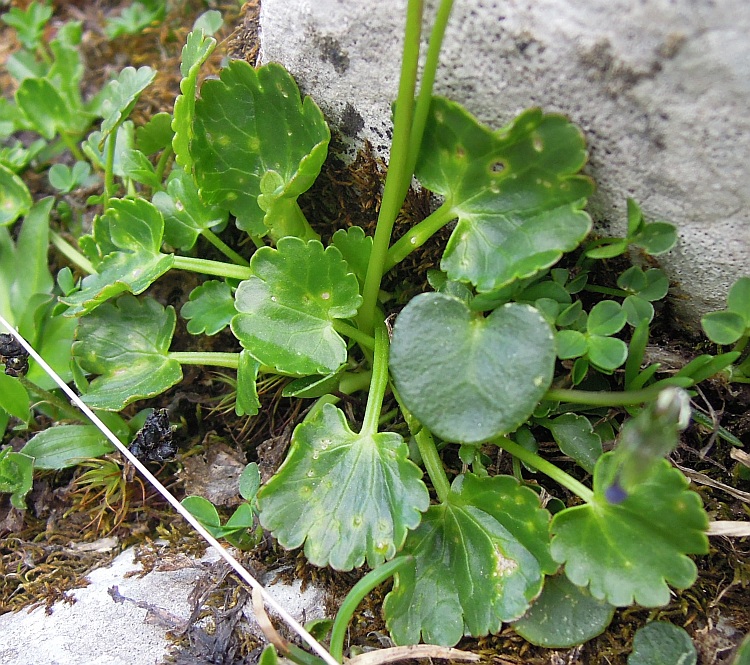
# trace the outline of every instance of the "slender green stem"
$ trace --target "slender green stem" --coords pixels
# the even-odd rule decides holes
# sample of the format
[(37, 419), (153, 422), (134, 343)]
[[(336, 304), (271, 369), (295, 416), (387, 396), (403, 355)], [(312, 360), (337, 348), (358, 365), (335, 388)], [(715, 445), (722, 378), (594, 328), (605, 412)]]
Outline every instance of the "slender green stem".
[(423, 426), (414, 436), (424, 464), (439, 500), (441, 503), (447, 500), (450, 489), (450, 483), (448, 479), (432, 435), (430, 431)]
[[(409, 138), (409, 155), (407, 163), (407, 170), (409, 174), (413, 174), (415, 169), (432, 100), (432, 92), (439, 60), (439, 56), (446, 28), (453, 4), (453, 0), (441, 0), (429, 40), (425, 62), (420, 84), (420, 88), (415, 107), (411, 134)], [(411, 181), (407, 180), (403, 184), (402, 200), (406, 195)]]
[(375, 337), (374, 356), (370, 389), (361, 431), (361, 435), (372, 436), (378, 432), (378, 424), (383, 400), (388, 383), (389, 338), (385, 325), (381, 323), (375, 330)]
[(330, 653), (338, 662), (343, 662), (343, 645), (348, 625), (356, 609), (365, 597), (378, 586), (384, 582), (408, 564), (413, 564), (415, 558), (409, 554), (395, 558), (390, 561), (379, 566), (363, 577), (348, 593), (338, 611), (332, 629), (330, 643)]
[(170, 352), (167, 354), (169, 359), (177, 360), (182, 365), (202, 365), (223, 367), (233, 369), (237, 369), (239, 365), (239, 353), (203, 352)]
[(584, 288), (585, 291), (618, 297), (626, 297), (629, 293), (621, 289), (615, 289), (613, 288), (587, 284)]
[(81, 151), (76, 142), (71, 136), (64, 132), (60, 134), (61, 140), (74, 156), (76, 160), (80, 161), (84, 161), (87, 159)]
[(236, 264), (241, 266), (248, 267), (250, 263), (225, 243), (214, 233), (209, 229), (205, 229), (201, 231), (201, 235), (228, 258)]
[(642, 390), (621, 392), (589, 391), (566, 389), (551, 389), (545, 394), (544, 399), (554, 401), (595, 406), (614, 407), (642, 404), (656, 398), (663, 386), (653, 386)]
[(538, 455), (527, 450), (518, 444), (503, 436), (492, 441), (494, 443), (521, 460), (549, 477), (578, 496), (589, 504), (593, 499), (593, 491), (555, 465), (549, 462)]
[(242, 280), (247, 279), (251, 276), (251, 272), (247, 267), (199, 258), (181, 256), (175, 255), (173, 267), (178, 269), (229, 278), (233, 278)]
[(163, 181), (165, 172), (170, 160), (174, 153), (171, 143), (162, 152), (157, 162), (155, 170), (156, 175), (159, 182)]
[(750, 338), (750, 334), (745, 334), (737, 341), (731, 351), (739, 352), (741, 353), (746, 347)]
[(106, 211), (109, 205), (109, 199), (114, 195), (114, 164), (116, 148), (116, 138), (118, 128), (116, 127), (110, 134), (106, 142), (106, 149), (105, 172), (103, 198), (103, 209)]
[(57, 232), (50, 230), (50, 243), (73, 264), (88, 274), (92, 274), (96, 272), (95, 268), (87, 258), (71, 245), (61, 236)]
[(358, 317), (360, 328), (367, 333), (374, 331), (377, 305), (377, 301), (394, 223), (403, 201), (403, 195), (399, 199), (399, 194), (406, 191), (403, 186), (404, 181), (410, 181), (412, 173), (407, 170), (407, 164), (414, 106), (414, 93), (416, 86), (422, 17), (422, 0), (408, 0), (403, 56), (398, 96), (395, 109), (394, 130), (387, 176), (371, 253), (363, 290), (363, 303), (360, 308)]
[(451, 205), (446, 202), (421, 222), (416, 225), (390, 247), (388, 251), (384, 267), (384, 272), (388, 271), (409, 255), (413, 251), (421, 246), (448, 223), (456, 217)]
[(375, 340), (372, 336), (368, 335), (355, 327), (336, 318), (333, 323), (334, 329), (338, 332), (349, 337), (355, 341), (360, 345), (368, 349), (374, 349), (375, 345)]
[(360, 372), (350, 372), (344, 373), (339, 382), (338, 392), (346, 395), (350, 395), (356, 392), (368, 389), (372, 379), (372, 371), (362, 371)]
[(23, 376), (19, 376), (19, 381), (24, 388), (37, 399), (38, 403), (43, 402), (49, 404), (63, 414), (70, 420), (78, 421), (82, 420), (80, 412), (65, 400), (48, 391), (41, 388)]

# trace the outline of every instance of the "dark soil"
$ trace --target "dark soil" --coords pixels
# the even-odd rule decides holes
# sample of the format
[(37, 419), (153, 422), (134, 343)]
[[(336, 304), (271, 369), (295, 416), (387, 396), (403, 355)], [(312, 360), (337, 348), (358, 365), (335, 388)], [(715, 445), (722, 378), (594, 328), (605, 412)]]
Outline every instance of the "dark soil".
[[(82, 585), (90, 569), (110, 562), (123, 548), (140, 543), (144, 565), (156, 565), (151, 542), (160, 537), (182, 552), (203, 549), (200, 542), (158, 496), (113, 457), (110, 462), (92, 462), (75, 470), (38, 477), (24, 513), (11, 508), (6, 495), (0, 498), (0, 613), (66, 599), (68, 590)], [(750, 572), (749, 539), (711, 538), (711, 554), (695, 559), (701, 574), (692, 589), (674, 593), (671, 604), (657, 610), (621, 609), (605, 634), (575, 649), (553, 651), (530, 646), (507, 626), (499, 635), (462, 641), (458, 647), (477, 652), (492, 663), (563, 665), (603, 663), (625, 665), (635, 629), (657, 618), (685, 627), (699, 648), (701, 665), (728, 663), (734, 646), (750, 628), (750, 612), (747, 601)], [(194, 491), (196, 471), (214, 463), (218, 449), (241, 464), (256, 460), (267, 478), (283, 460), (293, 428), (308, 404), (281, 397), (281, 382), (267, 384), (260, 395), (263, 407), (259, 416), (245, 420), (234, 415), (230, 383), (215, 371), (185, 367), (185, 381), (157, 399), (136, 407), (167, 408), (180, 450), (174, 460), (153, 465), (159, 478), (178, 495)], [(59, 4), (55, 20), (83, 19), (86, 31), (85, 48), (89, 63), (107, 63), (93, 68), (87, 80), (93, 91), (123, 66), (149, 64), (160, 71), (156, 82), (141, 99), (133, 119), (138, 125), (157, 111), (171, 111), (178, 89), (180, 50), (194, 18), (206, 4), (193, 0), (176, 4), (165, 23), (138, 36), (108, 42), (102, 33), (103, 18), (127, 2), (72, 2)], [(331, 155), (313, 189), (301, 199), (305, 214), (326, 242), (336, 229), (357, 225), (374, 230), (385, 168), (366, 148), (348, 165)], [(733, 447), (708, 429), (693, 424), (671, 458), (692, 480), (713, 520), (747, 520), (750, 515), (750, 483)], [(225, 573), (195, 597), (196, 616), (213, 616), (214, 634), (197, 628), (182, 635), (174, 663), (254, 663), (260, 645), (237, 629), (240, 623), (233, 609), (246, 600), (246, 591), (233, 576)], [(249, 565), (273, 570), (290, 566), (294, 576), (329, 590), (331, 615), (361, 573), (341, 573), (309, 566), (299, 552), (283, 552), (270, 538), (246, 557)], [(746, 443), (750, 443), (750, 386), (703, 383), (693, 406)], [(239, 26), (232, 36), (227, 29), (219, 38), (221, 43), (202, 75), (216, 73), (223, 54), (254, 61), (257, 55), (257, 21), (259, 2), (248, 2), (239, 16), (233, 3), (211, 3), (224, 11), (226, 24)], [(395, 295), (391, 305), (395, 312), (415, 294), (427, 289), (426, 271), (436, 265), (447, 237), (447, 230), (407, 259), (383, 286)], [(650, 353), (677, 368), (703, 351), (703, 341), (671, 329), (669, 311), (661, 311)], [(380, 610), (387, 585), (370, 595), (351, 625), (351, 645), (379, 648), (389, 643)], [(230, 333), (195, 339), (180, 323), (172, 350), (239, 351), (239, 344)], [(199, 278), (170, 273), (148, 292), (162, 302), (180, 307)], [(430, 199), (425, 192), (411, 192), (394, 236), (429, 213)], [(4, 26), (0, 30), (0, 59), (15, 48)], [(111, 546), (105, 553), (80, 547), (106, 538)], [(363, 404), (354, 397), (346, 406), (355, 420), (363, 412)], [(489, 473), (507, 472), (505, 459), (495, 459)], [(237, 245), (243, 234), (227, 229), (227, 243)], [(28, 434), (3, 440), (18, 449)], [(0, 71), (0, 80), (6, 93), (12, 93), (11, 81)], [(51, 423), (40, 415), (32, 426), (39, 431)], [(45, 195), (46, 178), (38, 177), (36, 195)], [(540, 451), (553, 457), (558, 451), (551, 441)], [(213, 248), (201, 247), (202, 254), (211, 259)], [(219, 503), (231, 509), (231, 497)], [(603, 273), (599, 283), (614, 279)], [(86, 196), (72, 203), (83, 207)], [(455, 471), (460, 471), (460, 462), (455, 454)]]

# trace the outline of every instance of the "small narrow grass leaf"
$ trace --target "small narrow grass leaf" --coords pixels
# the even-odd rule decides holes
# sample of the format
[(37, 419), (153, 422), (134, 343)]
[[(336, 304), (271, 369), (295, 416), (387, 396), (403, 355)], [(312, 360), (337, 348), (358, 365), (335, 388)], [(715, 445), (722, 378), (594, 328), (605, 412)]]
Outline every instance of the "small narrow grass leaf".
[(99, 457), (113, 451), (114, 447), (94, 425), (60, 425), (40, 432), (30, 439), (22, 449), (21, 452), (33, 458), (35, 468), (41, 470), (58, 470), (77, 465), (84, 459)]
[(555, 515), (551, 525), (553, 558), (564, 565), (567, 576), (577, 586), (587, 586), (594, 597), (616, 606), (626, 606), (635, 602), (646, 607), (662, 606), (670, 601), (669, 585), (679, 589), (687, 588), (695, 582), (698, 570), (687, 554), (705, 554), (708, 550), (707, 530), (708, 520), (699, 496), (688, 489), (688, 480), (665, 460), (655, 463), (653, 470), (621, 503), (611, 504), (605, 494), (615, 472), (616, 460), (611, 453), (606, 453), (598, 460), (594, 473), (594, 499), (592, 503), (563, 510)]
[(302, 100), (294, 79), (280, 65), (273, 63), (254, 69), (246, 61), (235, 60), (222, 70), (219, 80), (206, 80), (201, 89), (201, 99), (195, 103), (194, 137), (191, 150), (201, 195), (207, 203), (223, 206), (236, 216), (238, 227), (254, 235), (263, 235), (277, 227), (293, 224), (299, 212), (295, 199), (312, 185), (326, 157), (330, 133), (321, 111), (308, 96)]
[(590, 231), (592, 221), (582, 209), (593, 188), (592, 180), (577, 174), (587, 160), (584, 139), (579, 129), (559, 115), (544, 115), (538, 108), (525, 111), (508, 126), (494, 132), (481, 124), (459, 105), (441, 98), (435, 98), (432, 104), (415, 173), (425, 187), (443, 196), (458, 220), (445, 251), (441, 265), (451, 279), (472, 282), (479, 292), (489, 292), (517, 279), (528, 277), (554, 264), (564, 252), (574, 249)]
[(180, 363), (167, 357), (177, 317), (172, 307), (164, 308), (152, 299), (139, 300), (130, 295), (123, 295), (114, 303), (106, 303), (90, 314), (81, 318), (76, 333), (76, 340), (73, 345), (73, 356), (82, 370), (98, 376), (91, 381), (82, 399), (91, 407), (118, 411), (131, 402), (160, 394), (183, 379)]
[(366, 562), (372, 568), (394, 556), (402, 547), (408, 531), (420, 525), (421, 513), (429, 506), (429, 496), (418, 467), (408, 459), (408, 447), (400, 435), (388, 432), (362, 436), (351, 431), (342, 411), (327, 403), (318, 414), (295, 429), (288, 458), (279, 471), (257, 494), (261, 524), (273, 533), (283, 547), (291, 549), (304, 545), (305, 556), (314, 565), (331, 567), (338, 570), (351, 570)]
[(390, 354), (392, 375), (404, 403), (416, 418), (444, 440), (462, 443), (478, 443), (515, 430), (529, 417), (551, 383), (555, 360), (555, 343), (551, 328), (538, 311), (528, 305), (509, 303), (495, 310), (486, 318), (472, 312), (462, 300), (439, 293), (430, 293), (416, 296), (399, 315), (394, 325)]
[(320, 242), (313, 240), (306, 243), (299, 238), (287, 237), (279, 241), (276, 249), (264, 247), (256, 251), (249, 264), (254, 276), (240, 283), (235, 296), (238, 313), (231, 321), (232, 332), (257, 360), (282, 372), (299, 375), (328, 374), (336, 371), (347, 359), (346, 343), (334, 329), (334, 320), (354, 317), (361, 302), (358, 282), (335, 247), (324, 248)]
[(418, 528), (408, 536), (402, 553), (414, 555), (415, 563), (402, 569), (396, 575), (393, 589), (383, 602), (386, 624), (396, 644), (415, 644), (421, 641), (447, 646), (455, 645), (464, 635), (480, 636), (499, 631), (502, 623), (519, 619), (542, 589), (543, 575), (558, 569), (549, 556), (548, 513), (540, 507), (538, 496), (532, 490), (522, 487), (512, 477), (500, 476), (481, 478), (468, 474), (455, 480), (445, 504), (430, 507)]

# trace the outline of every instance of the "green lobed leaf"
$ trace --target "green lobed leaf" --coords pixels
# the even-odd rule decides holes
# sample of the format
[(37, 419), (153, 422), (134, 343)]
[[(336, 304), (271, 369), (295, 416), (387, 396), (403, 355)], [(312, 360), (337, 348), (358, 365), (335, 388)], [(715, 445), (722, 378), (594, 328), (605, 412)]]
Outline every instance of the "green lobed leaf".
[(205, 204), (200, 198), (193, 176), (178, 168), (171, 172), (167, 183), (166, 192), (161, 191), (154, 194), (153, 203), (164, 217), (164, 241), (170, 245), (185, 251), (192, 249), (202, 231), (216, 227), (226, 223), (228, 215), (226, 211), (217, 206)]
[(45, 3), (33, 1), (29, 4), (26, 10), (15, 7), (11, 7), (0, 19), (8, 26), (15, 28), (18, 39), (25, 48), (32, 51), (40, 46), (45, 26), (51, 17), (54, 9)]
[(627, 358), (628, 347), (626, 343), (620, 339), (598, 335), (589, 335), (587, 341), (587, 356), (591, 363), (601, 370), (607, 372), (611, 372), (622, 365)]
[(724, 310), (708, 313), (701, 318), (701, 324), (706, 335), (713, 343), (724, 345), (733, 344), (741, 338), (748, 326), (744, 317), (740, 314), (733, 311)]
[(627, 660), (627, 665), (697, 665), (697, 651), (689, 635), (683, 628), (667, 622), (654, 621), (638, 629), (633, 639), (633, 650)]
[(234, 300), (231, 289), (226, 282), (215, 280), (210, 280), (197, 287), (190, 293), (189, 300), (181, 309), (181, 316), (188, 320), (187, 328), (188, 332), (194, 335), (205, 334), (210, 336), (216, 334), (228, 326), (237, 312), (234, 305)]
[(627, 323), (634, 327), (638, 326), (643, 321), (650, 323), (654, 315), (654, 307), (649, 301), (637, 295), (629, 295), (624, 300), (622, 304), (622, 309), (626, 316)]
[(11, 504), (16, 508), (23, 511), (26, 507), (24, 498), (31, 489), (33, 484), (33, 459), (25, 454), (13, 451), (8, 447), (0, 452), (0, 493), (11, 493)]
[(122, 157), (122, 168), (125, 177), (152, 188), (157, 188), (161, 186), (161, 181), (153, 165), (146, 156), (140, 150), (128, 149), (123, 152)]
[(558, 358), (563, 359), (568, 359), (577, 358), (584, 355), (587, 351), (588, 347), (587, 337), (581, 332), (574, 330), (559, 330), (555, 336), (555, 340)]
[(0, 371), (0, 408), (27, 424), (30, 417), (29, 396), (27, 391), (17, 378), (11, 377)]
[(552, 540), (551, 549), (554, 560), (564, 564), (567, 577), (576, 585), (588, 587), (593, 597), (617, 606), (626, 606), (635, 602), (646, 607), (664, 606), (670, 599), (669, 585), (681, 589), (691, 586), (697, 577), (696, 566), (686, 554), (705, 554), (708, 550), (708, 541), (705, 533), (709, 522), (697, 494), (688, 490), (689, 482), (665, 460), (657, 461), (648, 477), (644, 478), (620, 504), (611, 504), (604, 495), (615, 471), (616, 459), (612, 453), (606, 453), (598, 460), (594, 473), (594, 500), (588, 504), (565, 509), (554, 516), (551, 526)]
[(41, 470), (58, 470), (77, 465), (84, 459), (99, 457), (115, 450), (112, 444), (94, 425), (59, 425), (40, 432), (30, 439), (22, 448), (21, 452), (33, 458), (35, 468)]
[(620, 304), (614, 301), (606, 300), (598, 303), (590, 310), (587, 321), (587, 331), (592, 335), (608, 336), (613, 335), (620, 331), (624, 326), (626, 322), (626, 316)]
[(193, 160), (190, 150), (194, 134), (193, 123), (194, 123), (197, 80), (200, 68), (214, 50), (217, 42), (211, 37), (205, 37), (202, 30), (194, 30), (188, 35), (186, 43), (182, 50), (180, 67), (183, 78), (180, 83), (180, 89), (182, 94), (177, 97), (175, 101), (172, 125), (174, 136), (172, 143), (177, 164), (188, 172), (192, 174)]
[(589, 473), (593, 472), (596, 462), (602, 453), (602, 443), (600, 437), (595, 433), (589, 420), (584, 416), (572, 413), (566, 413), (546, 423), (561, 451), (572, 459)]
[(415, 644), (421, 641), (448, 646), (456, 644), (466, 633), (476, 637), (499, 631), (502, 622), (515, 620), (522, 616), (542, 589), (543, 575), (555, 572), (557, 567), (549, 555), (548, 512), (540, 507), (538, 495), (509, 476), (483, 477), (467, 474), (455, 480), (445, 503), (429, 508), (417, 529), (408, 536), (403, 553), (415, 556), (415, 563), (402, 569), (394, 576), (394, 587), (385, 599), (383, 608), (387, 626), (396, 644)]
[(201, 195), (206, 202), (224, 207), (237, 217), (237, 227), (259, 237), (270, 231), (275, 239), (287, 235), (306, 236), (309, 232), (295, 199), (314, 183), (326, 156), (330, 133), (321, 111), (309, 97), (302, 99), (291, 74), (275, 62), (255, 69), (245, 61), (235, 60), (222, 70), (219, 80), (206, 80), (201, 89), (201, 99), (195, 103), (194, 137), (190, 147)]
[(355, 274), (360, 284), (364, 284), (372, 248), (373, 238), (365, 234), (364, 230), (359, 227), (354, 226), (347, 229), (339, 229), (334, 233), (331, 241), (331, 245), (335, 246), (341, 253), (344, 259), (347, 263), (351, 272)]
[(530, 276), (554, 264), (564, 252), (574, 249), (591, 229), (591, 219), (582, 209), (593, 190), (593, 183), (587, 177), (576, 175), (586, 161), (584, 139), (579, 129), (559, 115), (544, 115), (538, 108), (525, 111), (508, 126), (494, 132), (481, 124), (459, 105), (441, 98), (433, 98), (415, 174), (425, 187), (442, 195), (458, 221), (446, 248), (441, 265), (451, 279), (472, 282), (479, 292), (489, 292), (515, 280)]
[(324, 248), (316, 239), (306, 242), (296, 237), (285, 237), (278, 241), (277, 248), (263, 247), (256, 251), (249, 264), (254, 276), (240, 283), (235, 296), (235, 304), (238, 314), (231, 320), (232, 331), (242, 344), (260, 363), (274, 367), (281, 372), (299, 375), (330, 374), (347, 360), (346, 344), (334, 328), (334, 320), (354, 317), (361, 302), (358, 283), (336, 247)]
[(584, 589), (573, 584), (562, 574), (547, 578), (542, 592), (525, 615), (513, 624), (514, 630), (526, 640), (535, 645), (547, 648), (567, 648), (582, 644), (601, 634), (611, 622), (615, 608), (607, 603), (594, 598)]
[(170, 146), (174, 135), (171, 125), (172, 121), (172, 115), (166, 112), (161, 112), (152, 116), (145, 125), (141, 126), (136, 129), (136, 148), (146, 155), (152, 155)]
[(91, 381), (82, 399), (91, 407), (118, 411), (131, 402), (160, 394), (183, 379), (180, 363), (167, 357), (177, 317), (172, 307), (164, 308), (154, 300), (148, 298), (141, 301), (130, 295), (123, 295), (114, 303), (106, 303), (90, 314), (80, 319), (72, 352), (77, 364), (85, 371), (99, 376)]
[(72, 168), (62, 163), (57, 163), (52, 166), (48, 173), (48, 178), (51, 185), (56, 189), (62, 193), (68, 193), (79, 187), (91, 182), (95, 179), (91, 177), (91, 165), (87, 162), (77, 161)]
[(421, 514), (429, 505), (428, 491), (421, 480), (422, 472), (408, 457), (408, 447), (399, 434), (387, 432), (364, 436), (351, 431), (342, 412), (331, 404), (325, 404), (318, 413), (295, 429), (289, 454), (280, 471), (257, 493), (261, 524), (273, 533), (283, 547), (290, 549), (304, 545), (305, 556), (313, 565), (333, 567), (338, 570), (350, 570), (367, 562), (371, 568), (392, 557), (402, 548), (408, 530), (419, 526)]
[(101, 142), (129, 115), (142, 92), (149, 86), (156, 76), (156, 71), (146, 65), (137, 69), (130, 67), (125, 67), (119, 74), (117, 78), (109, 82), (106, 89), (105, 96), (101, 104), (101, 112), (103, 119), (101, 127)]
[(32, 203), (32, 199), (26, 184), (18, 176), (5, 166), (0, 163), (0, 226), (8, 226), (21, 216), (25, 215), (31, 207)]
[(98, 225), (102, 233), (108, 235), (109, 244), (116, 250), (106, 256), (98, 266), (98, 272), (84, 277), (80, 290), (61, 298), (62, 302), (70, 306), (66, 316), (77, 316), (91, 311), (107, 300), (123, 292), (138, 294), (144, 291), (159, 277), (169, 270), (174, 262), (174, 256), (160, 253), (164, 221), (162, 215), (153, 205), (144, 199), (128, 200), (112, 199), (108, 209), (95, 225), (95, 236)]
[(748, 328), (750, 328), (750, 277), (741, 277), (732, 286), (729, 291), (727, 299), (727, 309), (741, 315), (744, 319)]
[(663, 254), (669, 251), (676, 245), (678, 238), (676, 229), (673, 225), (666, 222), (655, 222), (644, 225), (639, 233), (631, 239), (634, 244), (642, 248), (650, 255), (655, 256)]
[(514, 430), (527, 419), (548, 388), (552, 380), (555, 358), (554, 338), (550, 326), (536, 310), (528, 305), (509, 303), (495, 310), (486, 318), (472, 312), (463, 301), (440, 293), (425, 293), (417, 296), (401, 311), (394, 325), (390, 354), (392, 376), (405, 405), (417, 419), (444, 440), (463, 443), (478, 443)]
[(58, 133), (64, 133), (76, 125), (68, 104), (53, 83), (43, 78), (27, 78), (20, 85), (15, 95), (17, 105), (21, 109), (34, 130), (48, 140), (52, 140)]

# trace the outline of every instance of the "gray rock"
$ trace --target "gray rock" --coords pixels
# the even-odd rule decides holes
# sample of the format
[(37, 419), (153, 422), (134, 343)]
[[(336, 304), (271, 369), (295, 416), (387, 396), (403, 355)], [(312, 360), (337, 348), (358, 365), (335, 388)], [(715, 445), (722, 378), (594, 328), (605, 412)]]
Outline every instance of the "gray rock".
[[(565, 114), (584, 129), (590, 148), (588, 171), (599, 187), (588, 208), (599, 226), (621, 235), (625, 228), (625, 198), (634, 197), (641, 205), (648, 220), (664, 219), (679, 227), (680, 245), (659, 260), (679, 287), (673, 293), (678, 312), (694, 328), (702, 312), (723, 307), (728, 286), (737, 278), (750, 273), (750, 119), (750, 4), (745, 1), (655, 0), (648, 2), (621, 0), (538, 0), (532, 1), (456, 0), (443, 49), (435, 90), (462, 103), (482, 121), (497, 129), (530, 105)], [(367, 137), (382, 154), (388, 153), (391, 102), (396, 96), (405, 0), (390, 0), (376, 3), (333, 0), (263, 0), (261, 22), (262, 60), (282, 62), (355, 148)]]

